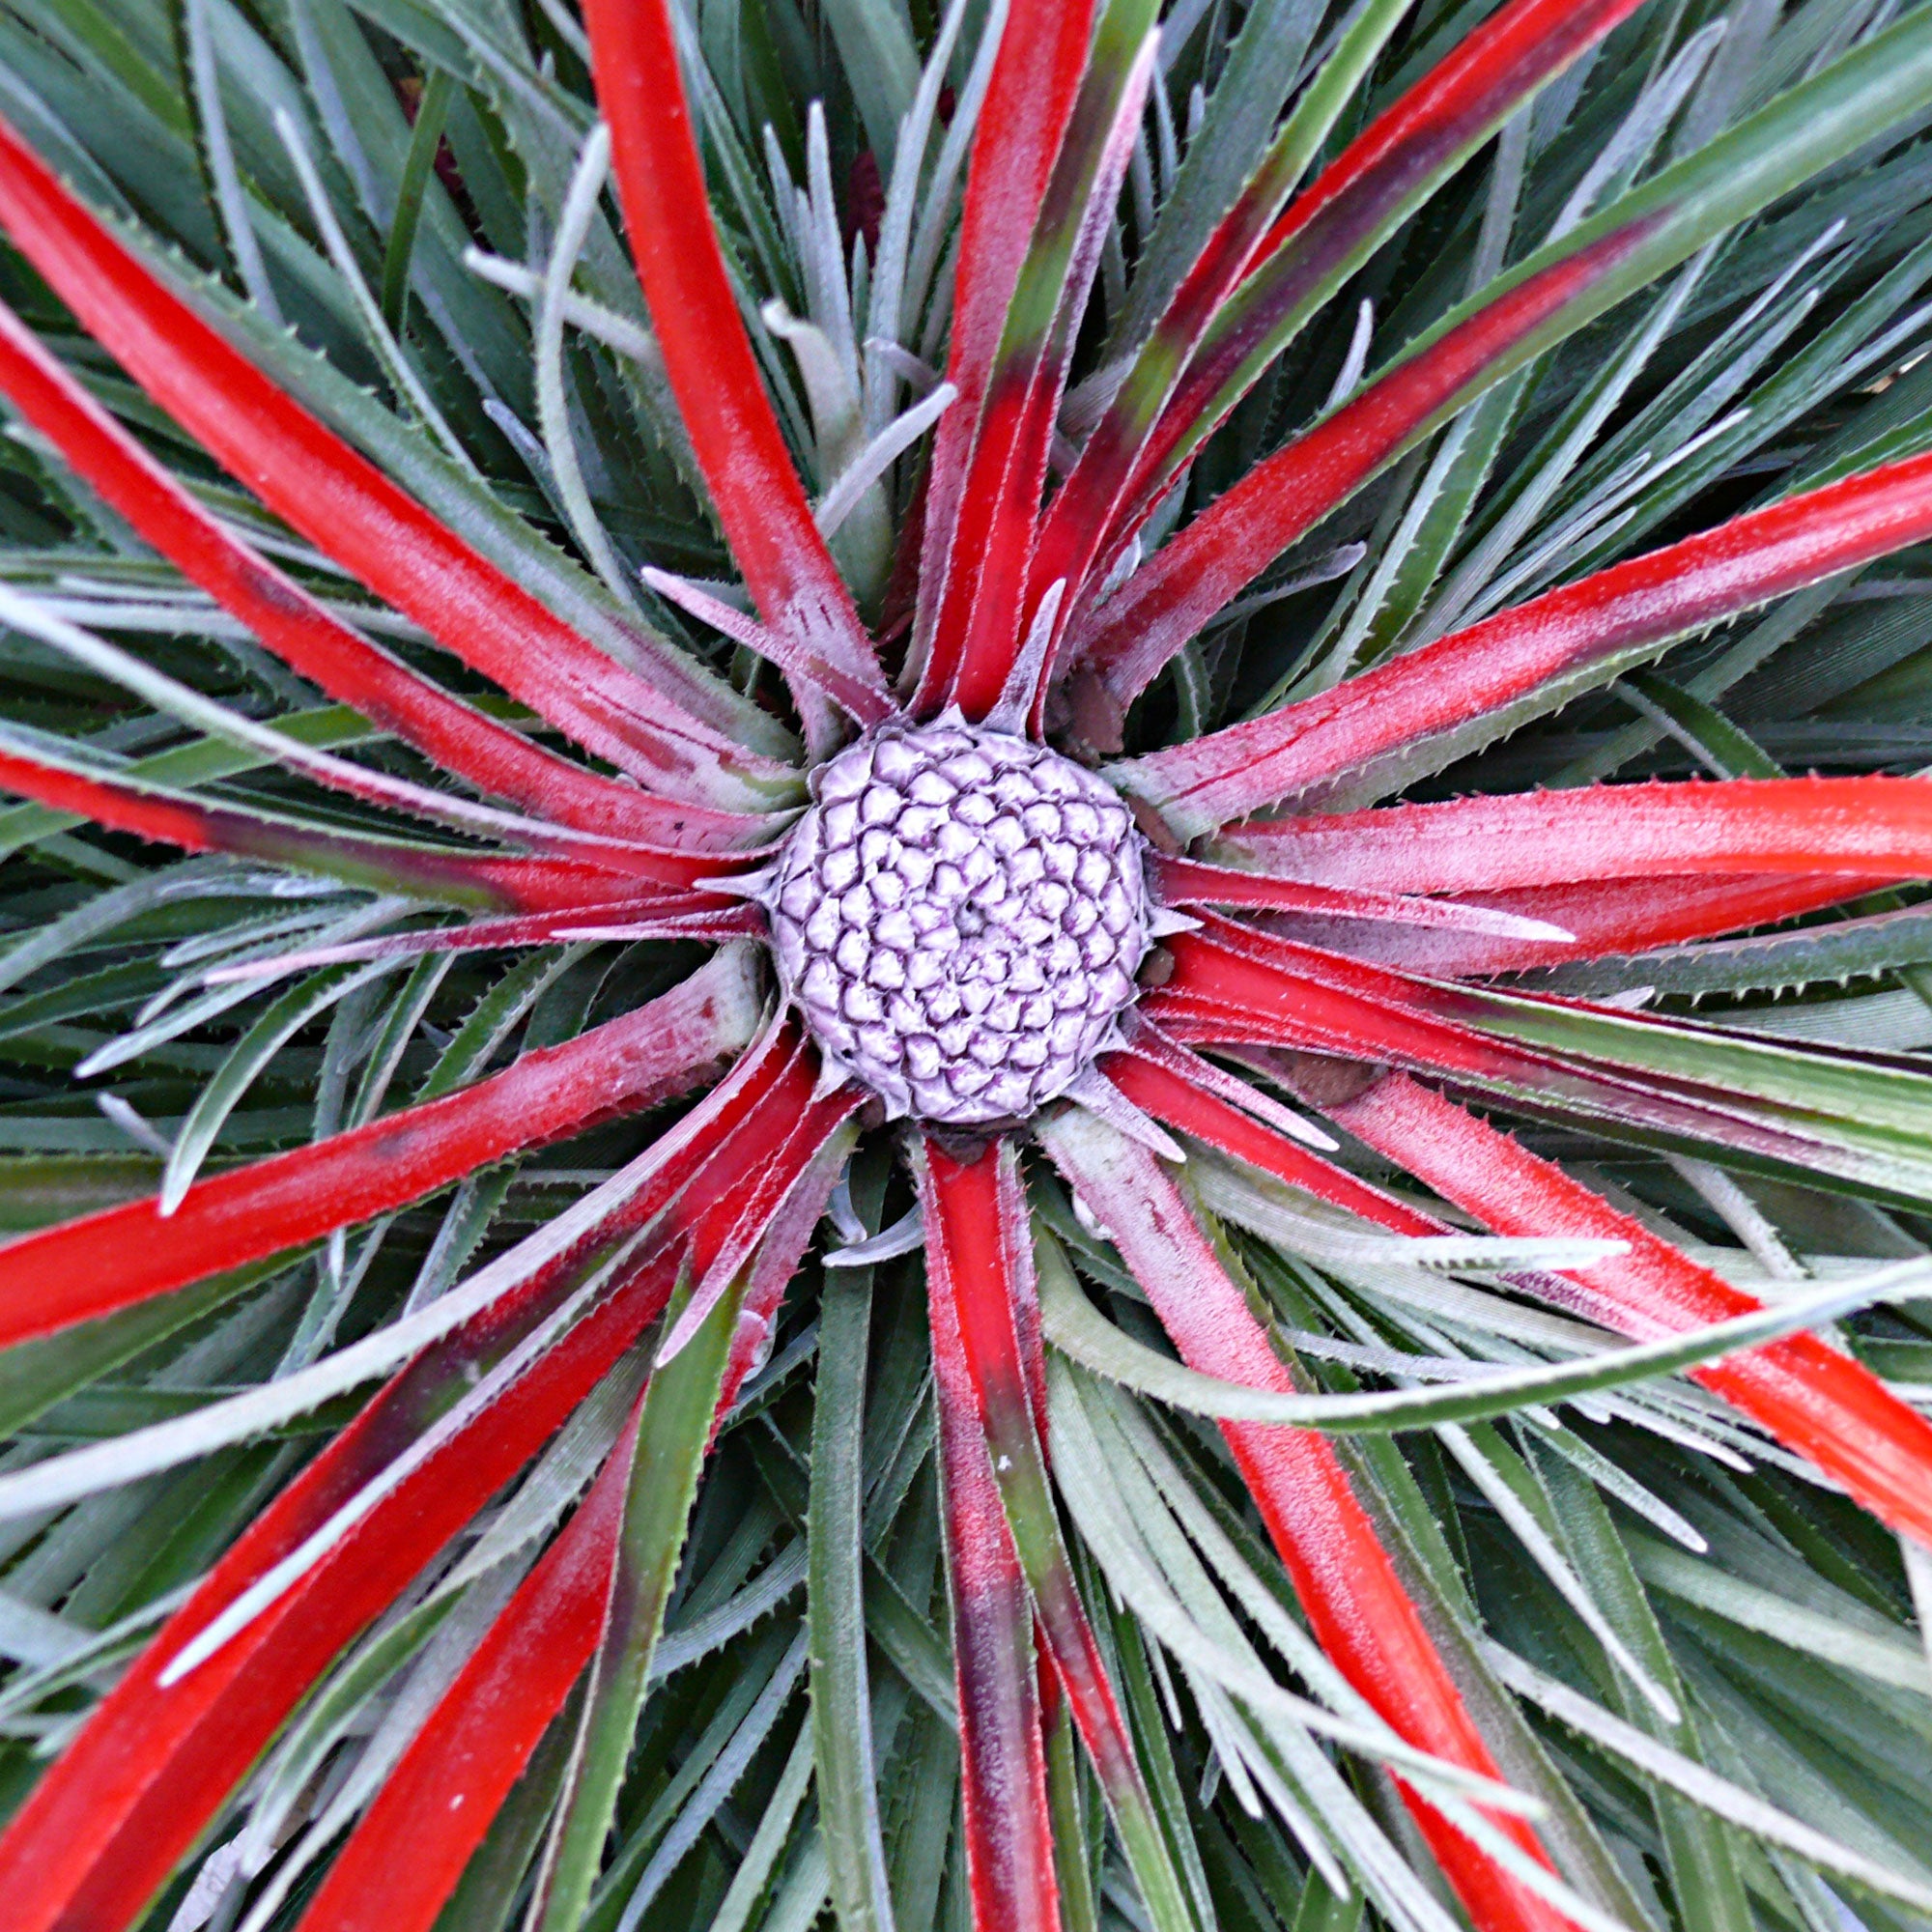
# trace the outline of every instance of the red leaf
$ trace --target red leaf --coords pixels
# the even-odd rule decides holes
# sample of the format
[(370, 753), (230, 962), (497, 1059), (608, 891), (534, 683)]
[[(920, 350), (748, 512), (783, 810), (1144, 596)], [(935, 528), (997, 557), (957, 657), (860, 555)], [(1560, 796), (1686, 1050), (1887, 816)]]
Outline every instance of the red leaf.
[(755, 1019), (756, 991), (742, 952), (721, 957), (658, 1000), (564, 1043), (526, 1054), (503, 1071), (455, 1094), (372, 1122), (361, 1128), (195, 1182), (173, 1216), (162, 1217), (151, 1197), (16, 1239), (0, 1249), (0, 1347), (96, 1318), (217, 1272), (237, 1268), (419, 1198), (525, 1148), (566, 1136), (613, 1114), (641, 1111), (692, 1087), (747, 1039)]
[(1302, 879), (1338, 887), (1402, 892), (1471, 893), (1655, 875), (1837, 873), (1873, 881), (1932, 876), (1932, 781), (1877, 776), (1857, 778), (1682, 781), (1485, 797), (1274, 821), (1245, 827), (1220, 842), (1233, 856)]
[(971, 574), (979, 560), (956, 544), (966, 508), (966, 484), (1006, 317), (1072, 107), (1087, 56), (1093, 17), (1092, 0), (1011, 0), (987, 91), (976, 125), (953, 282), (953, 312), (947, 376), (958, 394), (937, 425), (926, 491), (919, 597), (910, 662), (919, 668), (918, 705), (928, 709), (953, 680), (963, 635), (941, 642), (937, 629), (952, 590), (955, 554), (961, 571)]
[(299, 1932), (428, 1932), (498, 1810), (599, 1643), (615, 1561), (637, 1416), (635, 1411), (623, 1437), (567, 1528), (516, 1592), (395, 1767), (346, 1845), (299, 1923)]
[(406, 1368), (243, 1535), (96, 1712), (0, 1839), (0, 1880), (9, 1901), (10, 1932), (117, 1932), (140, 1910), (319, 1672), (529, 1458), (664, 1308), (678, 1271), (682, 1233), (722, 1219), (809, 1098), (813, 1073), (794, 1034), (775, 1034), (659, 1145), (664, 1158), (648, 1183), (593, 1238), (607, 1245), (676, 1203), (669, 1222), (577, 1321), (473, 1422), (440, 1445), (350, 1528), (309, 1571), (207, 1660), (164, 1687), (166, 1665), (244, 1590), (298, 1548), (564, 1297), (585, 1264), (582, 1254), (563, 1256)]
[(1236, 869), (1155, 853), (1149, 864), (1160, 899), (1167, 905), (1243, 907), (1322, 916), (1340, 920), (1385, 922), (1514, 941), (1518, 948), (1542, 947), (1545, 958), (1558, 956), (1548, 949), (1574, 937), (1562, 927), (1512, 913), (1463, 902), (1358, 889), (1342, 890), (1311, 885), (1259, 871)]
[[(980, 1466), (990, 1466), (1005, 1500), (1009, 1528), (1034, 1554), (1022, 1557), (1051, 1673), (1042, 1672), (1044, 1691), (1064, 1694), (1156, 1923), (1192, 1919), (1161, 1837), (1129, 1734), (1058, 1531), (1046, 1474), (1044, 1369), (1028, 1206), (1020, 1182), (1017, 1152), (1009, 1139), (964, 1164), (928, 1137), (919, 1160), (920, 1194), (925, 1219), (936, 1386), (944, 1426), (979, 1438)], [(968, 1412), (945, 1421), (947, 1409), (964, 1403)]]
[(1175, 1068), (1132, 1052), (1112, 1054), (1102, 1062), (1102, 1070), (1122, 1094), (1161, 1122), (1202, 1140), (1291, 1184), (1401, 1234), (1426, 1236), (1446, 1232), (1445, 1224), (1413, 1208), (1295, 1143), (1236, 1106), (1206, 1092)]
[[(637, 1413), (564, 1533), (512, 1598), (383, 1786), (301, 1921), (301, 1932), (428, 1932), (488, 1828), (600, 1641), (621, 1530)], [(747, 1377), (767, 1348), (780, 1302), (823, 1209), (837, 1172), (828, 1168), (817, 1184), (801, 1184), (777, 1217), (753, 1266), (717, 1409), (722, 1425)]]
[(1372, 123), (1284, 213), (1277, 213), (1294, 183), (1266, 161), (1207, 243), (1094, 434), (1047, 520), (1035, 586), (1063, 576), (1081, 585), (1096, 557), (1114, 555), (1172, 481), (1182, 461), (1245, 388), (1240, 374), (1287, 316), (1334, 287), (1404, 209), (1412, 207), (1519, 104), (1634, 11), (1640, 0), (1514, 0), (1458, 43), (1443, 61)]
[[(14, 792), (58, 811), (71, 812), (109, 828), (192, 851), (227, 853), (332, 877), (368, 888), (475, 910), (534, 912), (607, 901), (622, 877), (598, 865), (573, 859), (512, 856), (338, 832), (265, 811), (206, 802), (200, 797), (56, 761), (55, 754), (35, 757), (18, 749), (0, 749), (0, 791)], [(716, 870), (719, 861), (698, 861), (694, 869)]]
[[(1932, 455), (1891, 465), (1786, 500), (1558, 589), (1381, 665), (1326, 693), (1121, 768), (1124, 781), (1191, 836), (1283, 800), (1320, 797), (1322, 788), (1509, 706), (1552, 679), (1574, 675), (1604, 660), (1654, 646), (1932, 534)], [(1122, 703), (1132, 692), (1114, 668), (1101, 668)], [(1219, 505), (1194, 524), (1181, 541), (1222, 511)]]
[[(963, 491), (952, 551), (975, 566), (951, 573), (933, 644), (935, 662), (956, 665), (948, 689), (920, 700), (928, 709), (956, 701), (970, 719), (984, 718), (1002, 699), (1045, 585), (1029, 594), (1028, 575), (1055, 428), (1078, 329), (1144, 109), (1155, 55), (1149, 0), (1108, 14), (1103, 18), (1037, 220), (994, 362)], [(1034, 713), (1031, 692), (1014, 707), (1022, 718)]]
[(633, 254), (668, 379), (735, 559), (767, 625), (882, 695), (885, 687), (875, 654), (812, 517), (762, 384), (712, 223), (709, 196), (681, 80), (676, 42), (666, 0), (590, 0), (584, 10), (601, 109), (611, 128), (614, 170)]
[(171, 415), (288, 523), (466, 663), (530, 705), (577, 741), (644, 781), (676, 794), (723, 763), (744, 770), (748, 754), (573, 631), (523, 588), (491, 565), (275, 385), (169, 291), (63, 187), (13, 129), (0, 121), (0, 226), (85, 326)]
[(1643, 238), (1644, 222), (1610, 234), (1535, 274), (1395, 368), (1301, 437), (1257, 466), (1143, 565), (1068, 640), (1068, 662), (1089, 664), (1121, 711), (1183, 644), (1289, 546), (1362, 485), (1488, 370), (1604, 280)]
[(0, 385), (22, 413), (142, 536), (245, 624), (291, 667), (459, 777), (556, 823), (622, 838), (716, 851), (754, 842), (764, 834), (762, 820), (659, 800), (556, 756), (435, 685), (343, 621), (210, 514), (85, 391), (9, 308), (0, 303)]
[[(953, 1267), (977, 1280), (979, 1297), (991, 1292), (984, 1270), (1004, 1271), (1000, 1212), (980, 1198), (998, 1185), (997, 1160), (984, 1155), (980, 1182), (948, 1183), (961, 1170), (928, 1141), (923, 1189), (926, 1209), (929, 1294), (955, 1675), (961, 1733), (965, 1845), (977, 1932), (1058, 1932), (1060, 1918), (1046, 1786), (1038, 1685), (1031, 1652), (1029, 1596), (989, 1459), (974, 1382), (961, 1335), (961, 1291), (977, 1292)], [(1015, 1349), (1005, 1362), (999, 1399), (1033, 1406)]]
[(1336, 920), (1297, 919), (1293, 935), (1323, 949), (1434, 978), (1470, 977), (1649, 951), (1788, 919), (1872, 891), (1872, 881), (1834, 875), (1787, 877), (1747, 874), (1736, 876), (1614, 879), (1485, 895), (1481, 903), (1568, 927), (1576, 937), (1563, 945), (1529, 943)]
[[(1326, 1109), (1332, 1118), (1502, 1235), (1620, 1239), (1629, 1253), (1567, 1274), (1582, 1288), (1584, 1309), (1605, 1325), (1646, 1340), (1744, 1314), (1761, 1305), (1607, 1204), (1554, 1164), (1540, 1158), (1456, 1105), (1403, 1076), (1390, 1076), (1348, 1103)], [(1932, 1545), (1932, 1424), (1899, 1400), (1862, 1366), (1811, 1334), (1800, 1334), (1690, 1372), (1692, 1377), (1815, 1463), (1894, 1530)]]
[[(1290, 1575), (1315, 1635), (1355, 1688), (1407, 1742), (1480, 1774), (1496, 1776), (1496, 1767), (1331, 1446), (1312, 1432), (1268, 1425), (1223, 1423), (1222, 1431)], [(1042, 1136), (1053, 1159), (1110, 1233), (1186, 1363), (1198, 1371), (1259, 1388), (1294, 1393), (1294, 1378), (1269, 1344), (1167, 1172), (1151, 1152), (1119, 1135), (1110, 1136), (1102, 1160), (1067, 1116), (1049, 1124)], [(1488, 1932), (1554, 1932), (1569, 1921), (1501, 1870), (1406, 1785), (1399, 1785), (1416, 1822), (1477, 1926)], [(1492, 1813), (1493, 1824), (1539, 1860), (1544, 1854), (1522, 1819)]]

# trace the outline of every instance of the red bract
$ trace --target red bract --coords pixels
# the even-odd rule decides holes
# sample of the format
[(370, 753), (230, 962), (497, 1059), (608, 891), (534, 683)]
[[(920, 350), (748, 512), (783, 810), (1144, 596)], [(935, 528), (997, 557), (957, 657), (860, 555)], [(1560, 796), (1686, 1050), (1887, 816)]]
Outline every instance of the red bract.
[[(1015, 896), (976, 898), (953, 938), (1012, 921), (1011, 986), (947, 980), (969, 1019), (1005, 1002), (1005, 1039), (1045, 1065), (1068, 978), (1114, 972), (1097, 1047), (1030, 1119), (971, 1111), (1002, 1044), (963, 1020), (917, 1034), (910, 1084), (948, 1055), (952, 1127), (928, 1103), (893, 1149), (922, 1218), (966, 1869), (977, 1932), (1056, 1932), (1091, 1876), (1065, 1721), (1086, 1752), (1116, 1842), (1154, 1932), (1207, 1932), (1159, 1703), (1112, 1638), (1105, 1562), (1062, 1525), (1053, 1447), (1074, 1370), (1048, 1356), (1036, 1286), (1083, 1229), (1096, 1280), (1132, 1279), (1199, 1387), (1203, 1377), (1275, 1397), (1311, 1393), (1190, 1170), (1380, 1261), (1455, 1247), (1458, 1209), (1508, 1242), (1577, 1243), (1600, 1258), (1504, 1283), (1602, 1327), (1647, 1338), (1719, 1323), (1755, 1302), (1555, 1165), (1436, 1090), (1920, 1207), (1932, 1198), (1932, 1077), (1894, 1057), (1798, 1050), (1668, 1017), (1484, 981), (1788, 920), (1932, 871), (1932, 787), (1918, 778), (1777, 778), (1379, 802), (1695, 633), (1932, 536), (1932, 457), (1911, 456), (1761, 508), (1492, 615), (1264, 715), (1108, 767), (1146, 833), (1072, 759), (1121, 750), (1130, 709), (1176, 656), (1265, 570), (1399, 457), (1535, 356), (1932, 99), (1932, 10), (1916, 11), (1759, 110), (1776, 163), (1730, 172), (1701, 150), (1589, 220), (1577, 219), (1335, 401), (1151, 553), (1184, 468), (1319, 308), (1379, 251), (1448, 173), (1637, 11), (1638, 0), (1511, 0), (1391, 100), (1295, 198), (1343, 106), (1310, 87), (1233, 201), (1205, 218), (1191, 266), (1145, 336), (1114, 351), (1067, 406), (1151, 98), (1167, 109), (1153, 0), (1010, 0), (974, 132), (954, 248), (947, 382), (903, 529), (911, 637), (874, 641), (763, 383), (735, 236), (720, 233), (706, 180), (721, 134), (686, 95), (675, 0), (588, 0), (587, 47), (654, 350), (744, 593), (651, 569), (646, 582), (790, 685), (794, 737), (562, 566), (526, 586), (286, 392), (237, 345), (249, 339), (0, 124), (0, 227), (72, 315), (187, 438), (341, 570), (604, 770), (456, 694), (271, 562), (115, 416), (79, 367), (0, 307), (0, 388), (77, 477), (288, 668), (480, 799), (305, 748), (288, 771), (337, 794), (320, 807), (132, 768), (114, 743), (6, 728), (0, 788), (152, 843), (340, 883), (384, 900), (359, 923), (227, 961), (213, 984), (433, 955), (649, 937), (723, 949), (657, 996), (485, 1071), (519, 1013), (453, 1042), (413, 1104), (0, 1247), (0, 1345), (105, 1346), (186, 1291), (241, 1293), (267, 1264), (597, 1125), (625, 1151), (594, 1194), (489, 1260), (445, 1296), (137, 1438), (141, 1471), (169, 1468), (383, 1379), (358, 1413), (188, 1592), (0, 1837), (9, 1932), (112, 1932), (137, 1921), (347, 1648), (409, 1598), (603, 1384), (628, 1401), (519, 1549), (566, 1523), (420, 1713), (298, 1923), (306, 1932), (430, 1932), (548, 1735), (555, 1829), (537, 1861), (531, 1925), (567, 1932), (588, 1908), (691, 1513), (696, 1470), (757, 1400), (783, 1296), (830, 1204), (856, 1266), (907, 1251), (921, 1221), (867, 1242), (838, 1181), (860, 1132), (891, 1110), (856, 1080), (866, 1029), (913, 1032), (906, 962), (929, 966), (885, 828), (964, 895), (999, 869), (974, 837), (999, 815), (985, 746), (1029, 762), (1002, 834)], [(1595, 1910), (1599, 1884), (1562, 1819), (1540, 1829), (1499, 1786), (1541, 1761), (1503, 1696), (1404, 1585), (1424, 1571), (1366, 1460), (1350, 1462), (1313, 1428), (1227, 1420), (1224, 1452), (1276, 1548), (1348, 1743), (1381, 1751), (1407, 1819), (1479, 1932), (1545, 1932)], [(1932, 1546), (1932, 1427), (1849, 1355), (1811, 1334), (1703, 1363), (1695, 1378), (1894, 1529)], [(0, 1470), (0, 1501), (49, 1513), (116, 1480), (97, 1448)], [(1186, 1679), (1244, 1791), (1254, 1775), (1225, 1739), (1273, 1686)], [(836, 1556), (853, 1591), (880, 1559), (853, 1445)], [(1281, 1087), (1452, 1206), (1364, 1179)], [(911, 215), (889, 197), (862, 283), (905, 274)], [(1338, 38), (1358, 80), (1397, 30), (1400, 9), (1367, 8)], [(814, 413), (842, 378), (836, 344), (800, 327)], [(932, 417), (844, 452), (875, 481)], [(1064, 930), (1021, 932), (1018, 888), (1058, 891)], [(905, 112), (907, 162), (938, 109), (938, 73)], [(805, 935), (762, 971), (768, 904)], [(809, 294), (837, 309), (845, 267), (813, 255)], [(1411, 1896), (1372, 1857), (1349, 1881), (1389, 1902)], [(885, 1887), (883, 1860), (848, 1861), (866, 1893)], [(807, 136), (809, 171), (830, 182), (823, 127)], [(707, 1083), (661, 1132), (643, 1117)]]

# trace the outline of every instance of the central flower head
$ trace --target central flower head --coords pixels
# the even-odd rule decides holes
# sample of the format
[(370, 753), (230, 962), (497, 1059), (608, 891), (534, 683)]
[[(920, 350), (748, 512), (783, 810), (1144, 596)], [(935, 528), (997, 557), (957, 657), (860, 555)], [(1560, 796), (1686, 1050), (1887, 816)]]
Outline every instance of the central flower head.
[(923, 726), (895, 721), (869, 733), (818, 770), (815, 803), (793, 831), (769, 896), (781, 978), (826, 1057), (883, 1099), (888, 1114), (962, 1126), (1025, 1117), (1072, 1086), (1113, 1036), (1116, 1018), (1134, 997), (1134, 975), (1150, 941), (1141, 838), (1121, 800), (1102, 779), (1048, 749), (1020, 738), (948, 719)]

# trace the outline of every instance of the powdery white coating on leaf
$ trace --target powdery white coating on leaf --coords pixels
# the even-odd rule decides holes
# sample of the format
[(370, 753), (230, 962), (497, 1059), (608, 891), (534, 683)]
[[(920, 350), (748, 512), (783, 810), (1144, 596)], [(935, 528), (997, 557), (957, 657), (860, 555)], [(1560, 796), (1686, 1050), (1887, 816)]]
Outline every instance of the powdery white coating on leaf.
[(783, 983), (827, 1058), (884, 1100), (888, 1114), (963, 1126), (1026, 1116), (1067, 1090), (1112, 1037), (1117, 1017), (1135, 996), (1134, 975), (1150, 940), (1142, 841), (1122, 800), (1101, 778), (1042, 746), (949, 718), (924, 726), (895, 723), (867, 735), (820, 769), (816, 802), (793, 833), (769, 895), (775, 951)]

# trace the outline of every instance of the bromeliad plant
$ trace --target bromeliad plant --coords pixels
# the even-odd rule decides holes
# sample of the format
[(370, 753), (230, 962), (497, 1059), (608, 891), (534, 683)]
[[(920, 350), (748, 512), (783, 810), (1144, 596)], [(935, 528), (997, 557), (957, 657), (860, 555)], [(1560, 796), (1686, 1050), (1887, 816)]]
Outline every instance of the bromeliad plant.
[[(1537, 1928), (1910, 1925), (1931, 1908), (1928, 1670), (1907, 1631), (1932, 1553), (1932, 1429), (1912, 1405), (1931, 1351), (1917, 1235), (1932, 1203), (1928, 922), (1932, 789), (1857, 766), (1912, 762), (1924, 586), (1871, 567), (1932, 539), (1926, 227), (1932, 8), (1510, 0), (1504, 6), (1022, 0), (928, 18), (882, 0), (502, 7), (481, 1), (33, 4), (0, 17), (6, 475), (7, 912), (9, 1214), (0, 1265), (5, 1788), (0, 1890), (13, 1930), (690, 1925), (1268, 1927)], [(1762, 990), (1880, 971), (1896, 990), (1763, 1010)], [(1785, 778), (1775, 749), (1855, 775)]]

